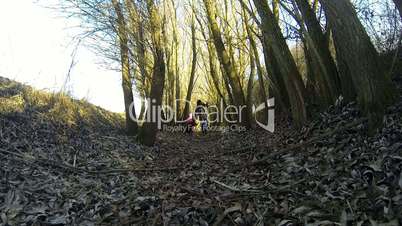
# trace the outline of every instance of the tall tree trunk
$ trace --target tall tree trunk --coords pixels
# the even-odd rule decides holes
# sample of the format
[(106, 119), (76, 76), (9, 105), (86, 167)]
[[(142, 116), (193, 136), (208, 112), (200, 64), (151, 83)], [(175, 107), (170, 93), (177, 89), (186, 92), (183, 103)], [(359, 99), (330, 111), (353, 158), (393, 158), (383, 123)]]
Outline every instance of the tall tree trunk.
[[(236, 61), (235, 60), (233, 44), (232, 40), (232, 36), (230, 32), (232, 29), (230, 25), (228, 26), (224, 26), (223, 29), (223, 38), (226, 42), (227, 48), (227, 54), (228, 54), (233, 68), (236, 73), (236, 78), (239, 78), (240, 74), (238, 69), (239, 69)], [(232, 105), (237, 105), (236, 98), (234, 92), (232, 82), (231, 84), (232, 78), (229, 74), (227, 74), (225, 69), (224, 69), (222, 64), (221, 63), (223, 70), (223, 75), (227, 75), (225, 77), (225, 84), (228, 95)], [(229, 18), (229, 4), (228, 0), (224, 0), (224, 23), (228, 24), (230, 23)], [(240, 86), (243, 97), (245, 99), (244, 93), (242, 87), (241, 80), (239, 79)], [(217, 9), (215, 4), (214, 6), (216, 10)], [(211, 33), (213, 37), (212, 31), (211, 29)], [(233, 120), (233, 117), (231, 117), (231, 120)], [(242, 59), (238, 59), (239, 61)], [(233, 2), (232, 0), (231, 3)], [(239, 58), (241, 57), (240, 55)]]
[[(268, 119), (268, 110), (269, 112), (268, 99), (264, 83), (262, 66), (261, 65), (259, 58), (259, 56), (256, 43), (251, 29), (249, 24), (248, 23), (248, 18), (244, 8), (243, 6), (243, 14), (245, 23), (245, 27), (246, 31), (250, 44), (250, 52), (249, 50), (250, 57), (250, 61), (255, 61), (255, 64), (251, 63), (252, 70), (256, 65), (257, 70), (258, 80), (262, 99), (264, 102), (265, 108), (263, 112), (263, 119), (266, 120)], [(252, 113), (251, 116), (250, 120), (252, 120)], [(249, 108), (251, 108), (251, 104), (250, 106), (249, 104)], [(252, 110), (250, 109), (248, 110), (252, 112)], [(253, 74), (250, 75), (253, 76)], [(250, 95), (250, 93), (247, 94)]]
[(317, 86), (316, 76), (316, 72), (314, 72), (312, 64), (312, 58), (309, 51), (307, 45), (308, 47), (307, 41), (303, 38), (302, 37), (303, 46), (304, 58), (306, 65), (306, 76), (307, 80), (306, 83), (307, 101), (311, 104), (316, 104), (316, 101), (314, 97), (319, 95), (321, 91), (319, 89)]
[(141, 107), (139, 117), (138, 116), (139, 121), (143, 121), (145, 116), (146, 110), (146, 104), (144, 99), (141, 104)]
[(179, 56), (178, 55), (179, 42), (178, 38), (177, 23), (177, 11), (175, 3), (175, 0), (171, 0), (171, 3), (173, 8), (172, 29), (173, 40), (174, 50), (174, 63), (175, 69), (174, 73), (175, 81), (174, 80), (175, 86), (175, 96), (176, 116), (180, 116), (181, 114), (181, 93), (180, 74), (178, 60)]
[[(342, 91), (343, 96), (345, 97), (346, 101), (351, 101), (356, 99), (356, 92), (357, 86), (356, 88), (352, 79), (353, 77), (352, 71), (351, 73), (347, 60), (343, 58), (342, 54), (342, 50), (341, 50), (339, 45), (334, 45), (335, 49), (335, 52), (336, 62), (338, 70), (341, 83)], [(328, 33), (333, 33), (330, 31), (328, 31)]]
[(187, 90), (185, 108), (184, 107), (183, 119), (187, 118), (189, 114), (190, 110), (190, 106), (192, 94), (194, 86), (194, 82), (196, 69), (197, 63), (197, 55), (196, 36), (196, 31), (195, 27), (194, 14), (192, 17), (191, 27), (192, 41), (192, 64), (191, 68), (190, 77)]
[(125, 0), (125, 4), (129, 13), (131, 28), (131, 33), (134, 37), (134, 43), (136, 44), (135, 51), (135, 55), (137, 62), (137, 67), (139, 68), (140, 76), (139, 81), (140, 79), (140, 84), (137, 85), (138, 91), (142, 98), (141, 103), (141, 107), (140, 112), (138, 117), (139, 121), (143, 121), (146, 112), (145, 99), (149, 97), (149, 89), (148, 85), (149, 75), (147, 68), (148, 62), (146, 51), (144, 33), (144, 24), (143, 19), (139, 15), (138, 10), (131, 0)]
[(274, 16), (279, 22), (279, 0), (272, 0), (272, 7)]
[(236, 67), (232, 61), (229, 53), (225, 47), (221, 36), (221, 32), (218, 25), (217, 21), (216, 8), (213, 0), (203, 0), (206, 9), (208, 21), (211, 29), (212, 36), (215, 46), (218, 57), (223, 69), (227, 76), (231, 87), (234, 99), (235, 105), (240, 108), (239, 116), (239, 120), (245, 127), (250, 127), (249, 121), (246, 115), (247, 110), (240, 110), (245, 107), (245, 97), (242, 88), (241, 83), (238, 72), (236, 72)]
[[(281, 75), (281, 71), (279, 70), (280, 66), (278, 64), (274, 53), (272, 47), (270, 47), (268, 42), (263, 38), (262, 43), (263, 41), (263, 49), (266, 54), (264, 57), (267, 62), (271, 62), (265, 67), (272, 67), (272, 71), (273, 75), (272, 77), (276, 84), (278, 84), (277, 86), (273, 86), (273, 87), (277, 94), (281, 93), (281, 99), (280, 97), (278, 102), (281, 104), (280, 105), (278, 105), (283, 107), (283, 112), (286, 112), (285, 108), (290, 108), (290, 102), (288, 93), (287, 93), (285, 84), (284, 80), (284, 76)], [(274, 16), (277, 22), (280, 18), (279, 4), (279, 0), (272, 0), (272, 7)], [(277, 92), (278, 88), (279, 86), (281, 91)], [(286, 98), (283, 101), (282, 98)], [(266, 103), (266, 106), (268, 106), (268, 103)]]
[(321, 0), (327, 15), (333, 34), (334, 43), (337, 48), (339, 56), (345, 63), (352, 76), (353, 83), (357, 90), (358, 97), (358, 101), (363, 111), (369, 117), (369, 126), (371, 131), (382, 123), (383, 115), (387, 106), (393, 102), (395, 93), (391, 82), (387, 76), (380, 62), (377, 52), (363, 26), (359, 20), (353, 6), (349, 0)]
[[(164, 53), (165, 51), (166, 61), (167, 80), (165, 83), (165, 91), (166, 99), (165, 104), (173, 109), (174, 109), (175, 103), (175, 70), (176, 68), (174, 64), (174, 54), (175, 44), (173, 38), (171, 42), (169, 42), (169, 35), (167, 31), (167, 10), (169, 10), (169, 5), (168, 1), (163, 1), (163, 8), (164, 12), (163, 25), (162, 31), (164, 39), (165, 46)], [(172, 122), (169, 123), (173, 123), (173, 120)]]
[(299, 127), (305, 120), (306, 122), (307, 117), (304, 99), (305, 89), (304, 85), (301, 79), (301, 76), (298, 70), (290, 51), (282, 34), (278, 22), (275, 17), (270, 8), (265, 0), (253, 0), (261, 19), (261, 29), (269, 48), (271, 48), (280, 67), (281, 74), (283, 77), (287, 92), (289, 97), (293, 119)]
[[(248, 120), (250, 123), (250, 125), (252, 128), (254, 119), (253, 110), (254, 98), (253, 100), (254, 82), (256, 71), (256, 63), (257, 59), (259, 61), (258, 56), (257, 54), (257, 58), (253, 53), (252, 48), (253, 43), (255, 46), (254, 40), (252, 36), (249, 23), (249, 18), (243, 6), (242, 8), (243, 30), (243, 37), (239, 37), (240, 40), (245, 40), (249, 39), (248, 55), (249, 55), (250, 72), (247, 85), (247, 94), (246, 99)], [(245, 41), (242, 45), (244, 47), (248, 46), (247, 45)], [(246, 55), (239, 51), (240, 56)], [(243, 64), (247, 65), (247, 61)], [(246, 69), (241, 70), (246, 72)], [(265, 93), (265, 90), (261, 91)]]
[(143, 128), (139, 137), (140, 141), (145, 145), (152, 146), (155, 142), (158, 129), (158, 123), (161, 122), (161, 118), (160, 118), (162, 114), (161, 109), (165, 78), (165, 70), (164, 47), (162, 33), (162, 27), (163, 25), (157, 7), (154, 2), (154, 0), (147, 0), (147, 7), (149, 14), (151, 35), (153, 47), (153, 51), (154, 63), (153, 69), (151, 89), (150, 96), (151, 101), (148, 104), (147, 115), (147, 119), (144, 123)]
[[(261, 98), (264, 102), (265, 108), (261, 117), (264, 119), (262, 122), (267, 123), (268, 119), (269, 111), (268, 99), (268, 95), (264, 83), (265, 85), (262, 66), (259, 60), (259, 55), (257, 49), (253, 47), (255, 47), (255, 41), (252, 47), (253, 48), (253, 52), (249, 54), (253, 54), (256, 61), (257, 74), (258, 78), (259, 85), (260, 89)], [(281, 103), (282, 103), (279, 98), (278, 96), (278, 102)], [(269, 87), (271, 84), (268, 85), (268, 86)]]
[[(149, 90), (147, 82), (149, 79), (149, 74), (147, 68), (148, 63), (147, 58), (144, 36), (144, 24), (143, 20), (140, 16), (137, 9), (135, 4), (130, 0), (125, 0), (125, 4), (127, 9), (129, 13), (131, 28), (130, 33), (133, 37), (135, 45), (135, 52), (134, 57), (135, 55), (137, 61), (137, 65), (139, 69), (140, 75), (140, 84), (137, 85), (138, 91), (142, 98), (146, 99), (149, 95)], [(140, 112), (140, 116), (142, 115)]]
[(146, 99), (149, 95), (149, 85), (147, 81), (149, 80), (149, 73), (147, 69), (148, 62), (147, 61), (148, 57), (147, 57), (145, 44), (144, 31), (144, 25), (142, 20), (140, 17), (138, 24), (139, 27), (138, 32), (138, 38), (137, 45), (138, 63), (138, 67), (140, 68), (142, 87), (143, 85), (143, 94)]
[[(268, 68), (272, 67), (271, 71), (273, 76), (271, 76), (273, 81), (276, 85), (271, 86), (273, 93), (277, 93), (276, 97), (281, 97), (276, 101), (279, 103), (279, 107), (282, 107), (282, 111), (287, 113), (288, 109), (291, 107), (288, 93), (287, 93), (285, 84), (284, 80), (284, 76), (281, 75), (281, 71), (279, 70), (280, 66), (278, 64), (272, 48), (266, 40), (266, 39), (262, 38), (263, 47), (264, 53), (264, 58), (266, 62), (270, 62), (266, 66), (268, 72)], [(279, 20), (280, 15), (279, 6), (279, 0), (272, 0), (272, 7), (274, 16), (277, 22)], [(266, 102), (267, 113), (268, 115), (268, 102)]]
[(199, 18), (195, 13), (195, 17), (200, 27), (201, 33), (206, 43), (208, 51), (208, 56), (210, 73), (214, 86), (220, 98), (223, 102), (224, 108), (226, 108), (227, 104), (224, 96), (221, 90), (219, 83), (218, 72), (219, 70), (216, 64), (216, 56), (213, 44), (207, 35), (204, 29), (203, 24)]
[(217, 90), (218, 94), (221, 99), (223, 103), (224, 108), (228, 107), (227, 106), (227, 103), (219, 85), (218, 72), (217, 66), (216, 63), (216, 58), (213, 51), (214, 51), (212, 47), (209, 47), (208, 50), (210, 61), (209, 59), (210, 73), (211, 77), (212, 77), (215, 88)]
[(325, 34), (322, 32), (321, 27), (311, 6), (307, 0), (295, 0), (296, 3), (302, 15), (300, 16), (298, 12), (296, 12), (296, 17), (301, 17), (299, 20), (303, 19), (306, 25), (307, 31), (301, 21), (300, 21), (302, 29), (305, 34), (305, 42), (308, 47), (307, 49), (310, 53), (311, 61), (311, 65), (314, 69), (315, 75), (321, 87), (321, 94), (325, 100), (324, 105), (327, 106), (335, 102), (340, 93), (340, 83), (337, 70), (336, 65), (331, 55)]
[[(283, 78), (280, 71), (272, 49), (269, 45), (264, 36), (259, 36), (260, 42), (262, 43), (266, 72), (268, 73), (262, 74), (262, 67), (259, 66), (259, 61), (257, 61), (257, 71), (260, 76), (264, 75), (268, 82), (268, 90), (269, 95), (265, 95), (267, 96), (272, 95), (275, 99), (276, 105), (276, 109), (282, 111), (282, 113), (287, 114), (290, 107), (288, 95), (285, 86)], [(254, 12), (249, 9), (244, 1), (245, 0), (241, 0), (240, 3), (243, 9), (246, 10), (249, 14), (260, 27), (261, 25)], [(279, 20), (279, 1), (275, 1), (273, 4), (273, 10), (276, 11), (275, 17)], [(256, 59), (259, 59), (257, 48), (253, 49)], [(258, 80), (263, 81), (263, 78)]]
[(135, 112), (134, 105), (134, 101), (132, 89), (132, 84), (130, 72), (130, 68), (129, 53), (127, 32), (126, 28), (126, 24), (124, 16), (121, 10), (120, 3), (116, 0), (112, 0), (113, 6), (115, 11), (117, 15), (117, 22), (118, 26), (117, 31), (118, 36), (120, 45), (120, 58), (122, 69), (122, 86), (124, 97), (126, 129), (128, 135), (136, 135), (138, 131), (138, 126), (137, 122), (130, 118), (130, 107), (133, 106), (131, 110), (134, 116), (136, 117)]
[(253, 120), (253, 108), (252, 110), (253, 102), (253, 89), (254, 85), (255, 67), (256, 69), (255, 62), (254, 54), (250, 53), (250, 73), (247, 86), (247, 102), (246, 100), (247, 108), (247, 116), (251, 127), (251, 123)]
[[(166, 86), (165, 90), (167, 98), (166, 103), (167, 106), (174, 108), (175, 98), (175, 77), (174, 73), (175, 67), (173, 63), (173, 59), (174, 57), (172, 52), (173, 48), (173, 42), (171, 46), (172, 49), (169, 49), (169, 47), (166, 47), (165, 52), (166, 56), (167, 76)], [(168, 40), (166, 36), (165, 41), (165, 43), (168, 43)], [(166, 30), (162, 33), (166, 34)]]
[(279, 66), (273, 52), (272, 48), (269, 48), (267, 42), (263, 36), (261, 39), (263, 49), (263, 53), (265, 64), (266, 70), (268, 74), (268, 78), (272, 81), (269, 88), (271, 93), (272, 93), (276, 100), (276, 102), (279, 102), (279, 110), (282, 110), (283, 113), (287, 113), (287, 112), (290, 107), (289, 96), (285, 84), (283, 76), (281, 76), (281, 71), (279, 70)]

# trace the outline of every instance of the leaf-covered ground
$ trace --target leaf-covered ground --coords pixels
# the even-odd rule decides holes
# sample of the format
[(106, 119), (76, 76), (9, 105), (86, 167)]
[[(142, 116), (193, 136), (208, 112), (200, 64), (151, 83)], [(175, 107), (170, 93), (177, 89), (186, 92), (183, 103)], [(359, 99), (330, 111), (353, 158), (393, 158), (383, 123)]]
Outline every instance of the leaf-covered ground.
[(367, 122), (359, 113), (355, 104), (340, 102), (320, 115), (300, 130), (290, 129), (281, 119), (274, 134), (259, 130), (242, 133), (216, 133), (189, 135), (177, 133), (160, 133), (156, 147), (152, 148), (142, 147), (121, 132), (121, 117), (80, 101), (75, 101), (59, 95), (49, 95), (1, 78), (0, 88), (0, 225), (335, 225), (401, 225), (402, 218), (402, 100), (387, 110), (384, 128), (371, 136), (366, 135)]

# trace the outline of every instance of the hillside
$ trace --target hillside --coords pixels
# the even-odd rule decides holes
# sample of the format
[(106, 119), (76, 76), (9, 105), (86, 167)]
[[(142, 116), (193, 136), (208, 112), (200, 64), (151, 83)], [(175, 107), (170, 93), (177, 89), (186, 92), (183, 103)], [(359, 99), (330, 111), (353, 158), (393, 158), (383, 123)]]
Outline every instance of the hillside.
[[(95, 171), (113, 168), (128, 168), (133, 161), (152, 158), (152, 155), (145, 152), (147, 149), (136, 144), (135, 139), (125, 136), (122, 128), (124, 119), (118, 114), (112, 113), (86, 102), (72, 99), (62, 94), (52, 94), (40, 91), (5, 78), (0, 78), (0, 160), (1, 164), (0, 203), (2, 225), (20, 225), (24, 222), (29, 225), (36, 222), (41, 222), (45, 225), (60, 225), (67, 220), (59, 208), (71, 208), (78, 202), (77, 198), (85, 199), (85, 192), (96, 192), (94, 188), (100, 186), (99, 196), (106, 196), (105, 192), (113, 187), (102, 186), (114, 182), (108, 177), (100, 178), (89, 175), (84, 177), (76, 176), (80, 170)], [(121, 182), (117, 182), (114, 186), (118, 187)]]
[(191, 137), (184, 134), (160, 133), (157, 145), (152, 149), (135, 144), (135, 139), (122, 135), (122, 117), (82, 101), (73, 100), (63, 95), (45, 93), (6, 79), (0, 78), (0, 212), (0, 225), (371, 225), (400, 225), (402, 213), (402, 99), (387, 110), (384, 128), (371, 137), (366, 134), (367, 121), (361, 115), (355, 103), (345, 103), (340, 101), (299, 130), (290, 129), (285, 125), (278, 125), (275, 134), (257, 130), (244, 133), (212, 133)]

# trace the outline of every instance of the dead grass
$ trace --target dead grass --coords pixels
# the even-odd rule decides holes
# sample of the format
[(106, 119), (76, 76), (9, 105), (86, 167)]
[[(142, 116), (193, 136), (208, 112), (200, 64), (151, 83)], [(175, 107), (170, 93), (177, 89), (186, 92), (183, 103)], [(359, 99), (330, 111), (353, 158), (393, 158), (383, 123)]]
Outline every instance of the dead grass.
[(124, 120), (121, 114), (110, 112), (97, 106), (91, 104), (84, 100), (76, 100), (64, 93), (52, 93), (36, 90), (31, 87), (6, 79), (0, 77), (0, 115), (6, 115), (30, 113), (39, 114), (43, 120), (47, 120), (58, 123), (64, 124), (70, 127), (76, 127), (84, 125), (92, 127), (100, 127), (122, 129)]

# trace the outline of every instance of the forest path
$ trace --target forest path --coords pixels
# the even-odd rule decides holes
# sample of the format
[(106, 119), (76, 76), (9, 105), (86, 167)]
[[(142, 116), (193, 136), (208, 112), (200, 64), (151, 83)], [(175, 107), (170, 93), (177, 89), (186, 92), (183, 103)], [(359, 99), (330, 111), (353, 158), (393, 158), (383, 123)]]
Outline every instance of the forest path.
[[(48, 94), (35, 92), (11, 81), (4, 81), (3, 91), (0, 86), (0, 142), (0, 204), (1, 219), (0, 225), (52, 225), (258, 225), (302, 225), (306, 222), (317, 222), (310, 225), (339, 225), (351, 210), (356, 223), (371, 218), (381, 223), (400, 218), (402, 207), (402, 98), (393, 106), (387, 109), (383, 128), (372, 136), (367, 136), (367, 122), (359, 113), (356, 103), (342, 103), (330, 108), (300, 129), (289, 128), (286, 120), (276, 117), (275, 134), (256, 129), (241, 133), (236, 132), (199, 134), (192, 136), (187, 134), (163, 132), (158, 135), (156, 147), (141, 146), (119, 130), (115, 130), (114, 115), (86, 103), (74, 101), (62, 96), (53, 97)], [(84, 110), (90, 117), (77, 117), (76, 109)], [(49, 98), (57, 100), (46, 104)], [(398, 222), (386, 225), (402, 225)]]
[[(153, 167), (170, 169), (178, 166), (178, 170), (172, 170), (149, 172), (145, 174), (141, 177), (143, 188), (142, 192), (146, 194), (153, 195), (156, 193), (166, 201), (167, 205), (177, 207), (182, 207), (189, 206), (194, 207), (221, 206), (223, 202), (228, 207), (233, 202), (255, 193), (250, 191), (262, 187), (269, 176), (265, 172), (261, 172), (242, 170), (237, 172), (233, 170), (242, 166), (242, 165), (252, 161), (262, 148), (259, 144), (272, 145), (274, 136), (266, 132), (254, 133), (218, 133), (213, 132), (205, 134), (195, 134), (191, 135), (178, 133), (161, 133), (159, 136), (159, 145), (160, 148), (158, 157), (151, 163)], [(263, 142), (261, 138), (265, 138)]]

